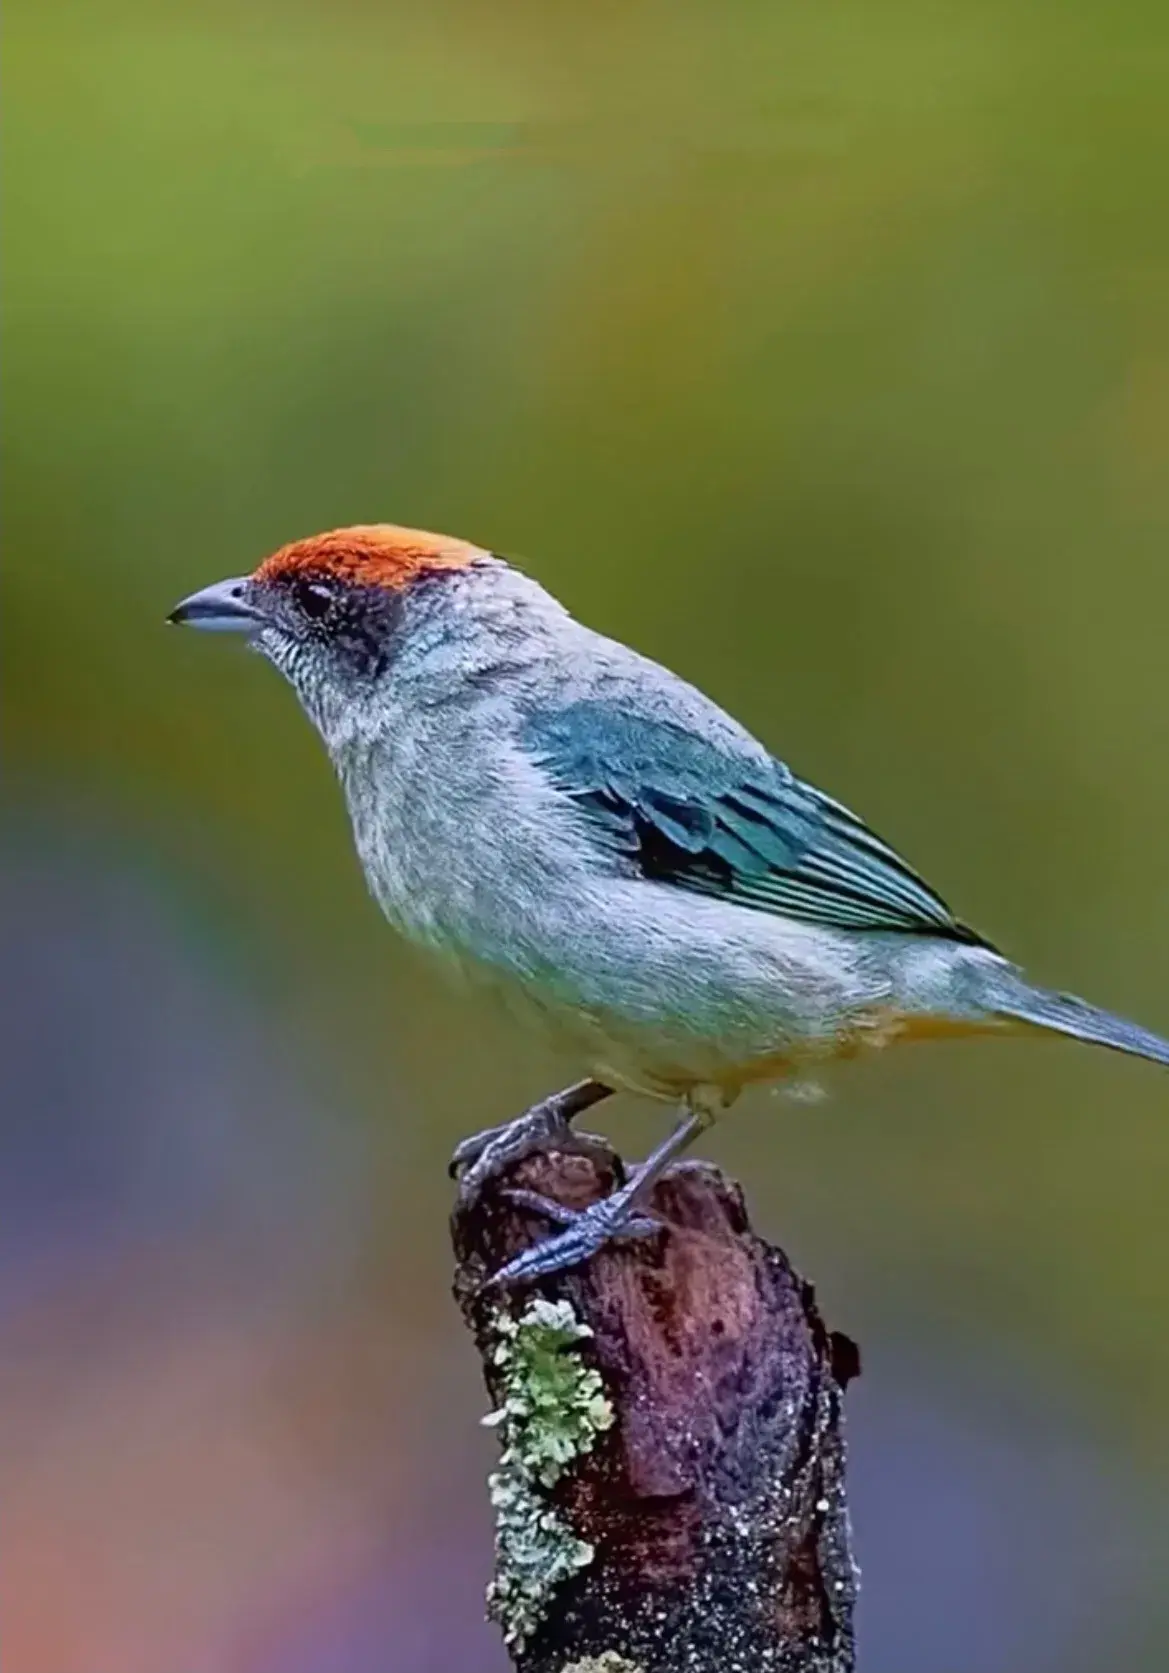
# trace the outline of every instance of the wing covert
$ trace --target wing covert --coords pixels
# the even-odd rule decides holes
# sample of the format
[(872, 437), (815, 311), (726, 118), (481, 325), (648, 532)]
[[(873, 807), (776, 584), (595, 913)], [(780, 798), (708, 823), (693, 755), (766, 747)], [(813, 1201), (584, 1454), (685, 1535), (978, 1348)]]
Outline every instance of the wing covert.
[(612, 702), (593, 699), (530, 718), (526, 742), (553, 782), (591, 818), (598, 837), (647, 878), (744, 907), (835, 928), (929, 934), (979, 945), (990, 945), (955, 918), (941, 898), (884, 842), (847, 808), (797, 778), (785, 764), (761, 751), (729, 749), (668, 721), (628, 712)]

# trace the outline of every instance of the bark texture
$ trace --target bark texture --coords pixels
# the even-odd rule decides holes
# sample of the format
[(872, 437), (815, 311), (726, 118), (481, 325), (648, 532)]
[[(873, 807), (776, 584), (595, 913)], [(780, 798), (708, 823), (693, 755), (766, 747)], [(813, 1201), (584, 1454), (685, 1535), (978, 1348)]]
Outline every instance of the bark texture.
[(497, 1569), (490, 1600), (519, 1673), (850, 1673), (855, 1664), (853, 1622), (857, 1580), (850, 1549), (841, 1395), (860, 1367), (855, 1346), (823, 1325), (812, 1292), (783, 1254), (752, 1232), (740, 1188), (707, 1163), (680, 1163), (661, 1180), (650, 1206), (668, 1227), (661, 1237), (608, 1249), (592, 1262), (513, 1293), (482, 1288), (484, 1278), (551, 1228), (540, 1215), (509, 1200), (506, 1187), (520, 1185), (581, 1208), (613, 1188), (622, 1164), (552, 1152), (523, 1162), (453, 1220), (457, 1299), (478, 1346), (503, 1445), (501, 1468), (490, 1484), (497, 1517)]

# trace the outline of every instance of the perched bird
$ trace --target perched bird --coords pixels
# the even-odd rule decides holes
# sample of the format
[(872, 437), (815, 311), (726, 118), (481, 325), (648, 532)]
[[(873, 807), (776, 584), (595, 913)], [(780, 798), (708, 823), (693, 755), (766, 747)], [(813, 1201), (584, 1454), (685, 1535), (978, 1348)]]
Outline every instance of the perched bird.
[(620, 1087), (682, 1105), (681, 1122), (620, 1189), (579, 1216), (538, 1198), (557, 1230), (504, 1268), (502, 1282), (534, 1277), (587, 1258), (609, 1238), (659, 1229), (640, 1210), (656, 1177), (748, 1084), (798, 1073), (823, 1060), (924, 1037), (1041, 1029), (1169, 1064), (1169, 1041), (1073, 997), (1039, 988), (951, 912), (939, 896), (854, 813), (798, 777), (712, 701), (667, 669), (580, 624), (536, 582), (500, 557), (465, 541), (387, 524), (340, 529), (284, 546), (247, 577), (220, 582), (188, 597), (169, 618), (198, 628), (239, 631), (287, 677), (321, 735), (341, 781), (368, 885), (391, 923), (472, 975), (495, 983), (573, 1044), (590, 1076), (506, 1124), (463, 1143), (454, 1158), (468, 1196), (508, 1163), (546, 1145), (590, 1144), (570, 1128), (573, 1118)]

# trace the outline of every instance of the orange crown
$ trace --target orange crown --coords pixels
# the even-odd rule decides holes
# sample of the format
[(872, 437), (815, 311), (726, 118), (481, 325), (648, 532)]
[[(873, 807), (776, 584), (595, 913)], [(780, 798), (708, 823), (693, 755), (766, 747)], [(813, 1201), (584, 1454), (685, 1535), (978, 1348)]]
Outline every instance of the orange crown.
[(253, 574), (260, 582), (286, 579), (299, 575), (328, 575), (350, 584), (377, 585), (400, 591), (421, 575), (436, 571), (466, 569), (489, 553), (461, 539), (389, 524), (346, 527), (289, 543), (263, 561)]

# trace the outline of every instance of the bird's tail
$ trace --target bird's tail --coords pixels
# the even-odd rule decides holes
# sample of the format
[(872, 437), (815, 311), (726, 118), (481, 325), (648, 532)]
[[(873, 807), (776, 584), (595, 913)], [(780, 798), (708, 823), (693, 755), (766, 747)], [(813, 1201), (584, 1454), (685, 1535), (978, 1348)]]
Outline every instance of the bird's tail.
[(987, 1003), (995, 1015), (1169, 1066), (1169, 1041), (1133, 1023), (1071, 995), (1055, 992), (1031, 985), (1020, 975), (1008, 969), (998, 971)]

